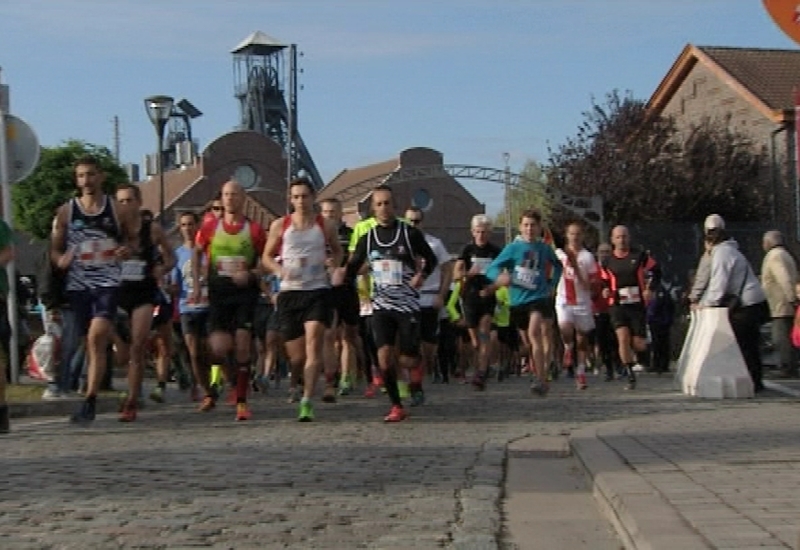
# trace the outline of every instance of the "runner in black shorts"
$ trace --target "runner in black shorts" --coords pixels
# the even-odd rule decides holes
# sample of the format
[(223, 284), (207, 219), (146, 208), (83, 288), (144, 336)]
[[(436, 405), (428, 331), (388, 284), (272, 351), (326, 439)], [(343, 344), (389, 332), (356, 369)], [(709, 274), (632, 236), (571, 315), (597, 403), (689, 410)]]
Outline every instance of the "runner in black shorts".
[(487, 293), (483, 290), (490, 284), (485, 275), (486, 267), (500, 254), (500, 249), (488, 241), (491, 230), (491, 222), (486, 215), (475, 215), (471, 221), (471, 229), (474, 241), (464, 247), (455, 265), (454, 277), (463, 280), (462, 297), (464, 317), (470, 336), (473, 348), (477, 353), (477, 365), (472, 383), (475, 388), (481, 390), (485, 388), (486, 379), (491, 353), (491, 324), (496, 304), (494, 292)]
[[(330, 371), (339, 372), (339, 395), (348, 395), (354, 383), (357, 369), (359, 344), (360, 305), (355, 281), (332, 288), (330, 299), (335, 311), (334, 326), (326, 330), (325, 339), (326, 361), (326, 373)], [(353, 231), (342, 220), (342, 206), (337, 198), (329, 198), (320, 202), (321, 217), (331, 221), (336, 227), (340, 245), (344, 254), (342, 266), (347, 263), (347, 252)], [(333, 396), (325, 394), (322, 399), (330, 401)]]
[[(222, 186), (222, 199), (224, 214), (218, 219), (211, 217), (204, 222), (197, 234), (192, 258), (193, 280), (200, 280), (203, 254), (208, 258), (209, 346), (212, 357), (224, 365), (231, 351), (235, 355), (236, 369), (236, 421), (248, 420), (252, 415), (247, 405), (247, 394), (250, 383), (251, 353), (253, 320), (259, 293), (259, 282), (261, 271), (259, 259), (265, 245), (265, 232), (259, 224), (248, 219), (244, 214), (245, 193), (240, 184), (232, 180)], [(198, 285), (193, 290), (193, 300), (199, 300), (201, 290)]]
[[(132, 422), (136, 419), (144, 371), (144, 358), (153, 323), (153, 313), (159, 291), (159, 282), (174, 265), (174, 255), (161, 227), (153, 222), (152, 216), (147, 212), (141, 212), (141, 191), (136, 185), (126, 184), (119, 187), (116, 193), (117, 202), (121, 211), (125, 211), (132, 218), (134, 225), (138, 230), (134, 236), (129, 236), (129, 245), (132, 251), (131, 257), (122, 263), (121, 282), (118, 297), (118, 306), (127, 313), (130, 321), (131, 339), (128, 373), (128, 393), (119, 418), (120, 422)], [(154, 400), (163, 400), (163, 394), (166, 384), (166, 377), (160, 377), (158, 386), (153, 390)]]
[(603, 288), (603, 297), (613, 300), (609, 312), (611, 321), (617, 337), (619, 348), (619, 356), (626, 369), (628, 380), (627, 389), (635, 389), (636, 379), (633, 368), (635, 361), (634, 349), (643, 352), (646, 348), (646, 314), (645, 305), (650, 297), (651, 289), (660, 285), (660, 268), (653, 258), (644, 251), (631, 248), (628, 228), (620, 225), (612, 230), (611, 238), (614, 249), (605, 269), (610, 277), (609, 288)]

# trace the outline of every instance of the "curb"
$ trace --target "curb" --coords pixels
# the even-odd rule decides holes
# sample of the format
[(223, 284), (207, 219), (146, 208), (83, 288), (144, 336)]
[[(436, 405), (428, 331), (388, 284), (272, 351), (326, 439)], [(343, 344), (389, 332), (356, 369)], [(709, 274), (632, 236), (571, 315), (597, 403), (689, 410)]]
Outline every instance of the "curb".
[[(626, 549), (675, 550), (707, 550), (711, 548), (703, 538), (689, 526), (675, 508), (666, 501), (657, 490), (638, 474), (615, 452), (601, 440), (595, 427), (577, 431), (570, 436), (570, 447), (591, 481), (592, 492), (602, 512), (614, 526)], [(617, 428), (616, 433), (623, 437), (624, 432)]]
[[(67, 398), (51, 401), (38, 401), (15, 403), (9, 403), (9, 415), (11, 419), (17, 419), (41, 417), (51, 417), (68, 416), (72, 414), (83, 401), (82, 397)], [(98, 397), (96, 404), (96, 410), (98, 414), (112, 413), (117, 412), (119, 405), (119, 397)]]

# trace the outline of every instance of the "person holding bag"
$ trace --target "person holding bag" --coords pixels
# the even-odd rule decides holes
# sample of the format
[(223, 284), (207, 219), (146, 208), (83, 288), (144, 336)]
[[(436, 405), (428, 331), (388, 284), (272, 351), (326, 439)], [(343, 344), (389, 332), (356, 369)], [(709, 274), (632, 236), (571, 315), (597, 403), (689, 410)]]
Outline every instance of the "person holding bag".
[(727, 235), (723, 218), (716, 213), (705, 218), (704, 227), (705, 242), (711, 247), (711, 266), (709, 283), (699, 302), (700, 307), (728, 307), (731, 326), (749, 372), (753, 381), (755, 391), (760, 393), (764, 388), (762, 377), (762, 365), (760, 353), (760, 326), (769, 320), (769, 309), (762, 286), (747, 260), (739, 250), (738, 243)]

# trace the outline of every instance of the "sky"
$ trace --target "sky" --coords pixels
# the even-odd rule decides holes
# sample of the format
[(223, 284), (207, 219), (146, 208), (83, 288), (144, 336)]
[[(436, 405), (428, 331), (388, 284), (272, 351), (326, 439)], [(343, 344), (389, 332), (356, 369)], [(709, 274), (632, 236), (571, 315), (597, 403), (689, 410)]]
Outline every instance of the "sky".
[[(120, 161), (142, 163), (143, 156), (156, 148), (155, 132), (144, 110), (144, 97), (160, 94), (189, 99), (204, 114), (191, 124), (202, 149), (217, 137), (234, 129), (239, 122), (231, 49), (257, 29), (283, 42), (298, 44), (299, 60), (298, 129), (326, 183), (342, 170), (395, 158), (405, 148), (423, 146), (442, 151), (445, 163), (503, 168), (505, 152), (512, 171), (520, 171), (528, 160), (546, 163), (549, 151), (576, 134), (584, 112), (615, 89), (647, 101), (687, 43), (703, 46), (797, 48), (770, 19), (759, 0), (276, 0), (113, 0), (4, 0), (0, 5), (0, 81), (10, 86), (11, 112), (33, 126), (43, 146), (56, 146), (71, 138), (114, 149), (114, 116), (120, 121)], [(502, 187), (493, 183), (462, 181), (492, 215), (502, 208)]]

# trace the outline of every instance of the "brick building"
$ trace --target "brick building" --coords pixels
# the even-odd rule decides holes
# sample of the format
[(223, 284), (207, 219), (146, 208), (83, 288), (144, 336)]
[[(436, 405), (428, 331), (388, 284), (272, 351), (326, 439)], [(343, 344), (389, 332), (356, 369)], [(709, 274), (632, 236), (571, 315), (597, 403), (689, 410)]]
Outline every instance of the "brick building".
[(673, 117), (681, 128), (688, 129), (706, 119), (727, 121), (729, 127), (749, 136), (756, 151), (766, 153), (766, 157), (771, 159), (762, 183), (771, 199), (773, 209), (771, 224), (789, 236), (790, 246), (796, 254), (800, 250), (800, 188), (794, 164), (795, 156), (795, 130), (794, 90), (800, 83), (800, 50), (785, 50), (696, 46), (689, 43), (682, 51), (652, 95), (647, 106), (651, 112)]
[(430, 148), (416, 147), (403, 150), (398, 157), (370, 165), (343, 170), (319, 192), (319, 199), (337, 197), (342, 203), (345, 215), (345, 222), (352, 226), (360, 218), (368, 215), (370, 197), (372, 188), (379, 183), (391, 184), (397, 207), (397, 213), (401, 215), (408, 206), (417, 206), (423, 210), (425, 218), (425, 230), (440, 238), (451, 253), (457, 253), (470, 238), (469, 223), (473, 215), (485, 213), (485, 207), (454, 178), (443, 170), (443, 154)]

